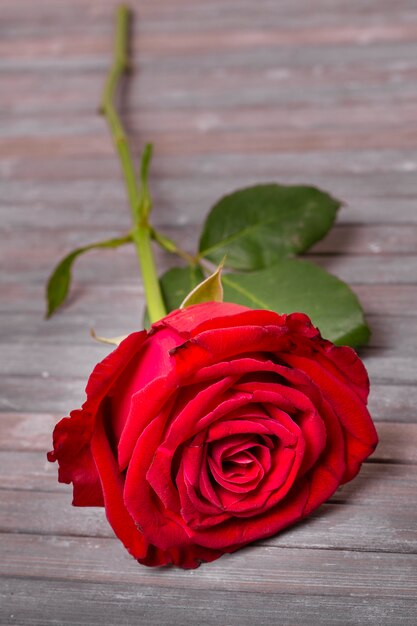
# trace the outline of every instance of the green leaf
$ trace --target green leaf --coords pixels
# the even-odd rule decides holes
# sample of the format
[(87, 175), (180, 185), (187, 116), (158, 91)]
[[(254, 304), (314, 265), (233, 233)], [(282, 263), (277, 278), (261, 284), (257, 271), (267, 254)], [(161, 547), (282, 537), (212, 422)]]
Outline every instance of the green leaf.
[(199, 255), (217, 264), (227, 253), (227, 266), (239, 270), (255, 270), (270, 266), (281, 259), (304, 251), (325, 236), (335, 220), (337, 210), (342, 203), (317, 188), (305, 186), (287, 186), (275, 184), (265, 184), (242, 189), (224, 197), (212, 208), (205, 222), (199, 245)]
[(100, 248), (114, 248), (132, 241), (130, 234), (123, 237), (106, 240), (87, 245), (74, 250), (60, 261), (53, 271), (48, 281), (46, 290), (47, 308), (46, 318), (50, 318), (58, 307), (62, 305), (65, 300), (68, 293), (71, 281), (71, 274), (72, 266), (76, 258), (87, 251)]
[[(188, 266), (186, 267), (173, 267), (162, 275), (159, 279), (165, 305), (168, 312), (178, 309), (186, 297), (204, 278), (204, 274), (199, 266)], [(150, 327), (150, 322), (147, 310), (145, 310), (143, 323), (145, 328)]]
[(179, 308), (185, 308), (192, 305), (207, 302), (217, 301), (222, 303), (223, 299), (222, 272), (224, 264), (224, 258), (217, 269), (209, 276), (201, 282), (194, 288), (190, 291), (181, 304)]
[(356, 346), (366, 343), (369, 336), (369, 329), (365, 321), (358, 299), (347, 285), (321, 268), (305, 260), (286, 259), (264, 270), (245, 274), (231, 273), (223, 275), (224, 297), (225, 301), (233, 302), (253, 308), (269, 309), (280, 313), (305, 312), (312, 320), (313, 324), (319, 328), (323, 336), (338, 344)]

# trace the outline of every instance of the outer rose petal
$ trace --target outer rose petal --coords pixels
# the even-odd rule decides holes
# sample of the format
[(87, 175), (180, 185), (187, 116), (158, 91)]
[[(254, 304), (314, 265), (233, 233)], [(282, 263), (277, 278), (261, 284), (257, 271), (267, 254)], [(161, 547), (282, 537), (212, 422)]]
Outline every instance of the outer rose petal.
[(90, 449), (90, 443), (95, 425), (96, 413), (101, 402), (110, 388), (130, 362), (139, 352), (146, 338), (146, 331), (138, 333), (133, 333), (128, 337), (112, 352), (101, 362), (97, 364), (90, 376), (86, 389), (87, 398), (81, 410), (72, 411), (69, 418), (64, 418), (56, 425), (53, 435), (53, 443), (54, 449), (48, 453), (48, 461), (58, 461), (59, 465), (58, 482), (73, 483), (73, 506), (103, 506), (103, 496), (99, 476)]
[(238, 313), (252, 311), (243, 306), (231, 303), (211, 302), (208, 307), (200, 304), (190, 306), (184, 309), (175, 310), (161, 320), (153, 324), (152, 329), (157, 330), (167, 327), (180, 334), (183, 339), (187, 339), (194, 335), (196, 330), (200, 325), (214, 323), (216, 328), (223, 328), (230, 324), (235, 325), (240, 325), (235, 321)]
[[(152, 459), (155, 442), (160, 438), (165, 426), (166, 416), (162, 414), (149, 425), (140, 438), (142, 454), (138, 455), (137, 461), (130, 464), (127, 474), (124, 495), (125, 506), (139, 528), (143, 524), (153, 529), (154, 533), (153, 541), (162, 551), (163, 556), (157, 563), (149, 563), (145, 560), (140, 561), (144, 563), (160, 565), (171, 563), (188, 568), (196, 568), (201, 561), (210, 561), (221, 556), (221, 552), (208, 550), (209, 546), (193, 545), (186, 530), (185, 526), (179, 515), (156, 505), (152, 488), (147, 484), (146, 473)], [(138, 520), (138, 510), (141, 514)], [(150, 532), (145, 535), (149, 538)]]
[[(161, 385), (169, 373), (171, 368), (170, 350), (182, 342), (182, 336), (168, 328), (161, 327), (156, 336), (148, 336), (141, 350), (140, 359), (133, 360), (124, 370), (118, 381), (117, 385), (112, 388), (110, 394), (112, 405), (112, 429), (117, 442), (120, 438), (129, 418), (132, 400), (136, 394), (146, 390), (147, 385), (153, 384), (159, 380)], [(152, 397), (153, 393), (147, 395)]]
[(84, 410), (71, 411), (70, 418), (65, 418), (59, 422), (55, 428), (53, 437), (54, 449), (47, 456), (48, 460), (52, 462), (59, 460), (58, 481), (64, 483), (73, 483), (73, 506), (104, 506), (103, 496), (99, 476), (90, 449), (90, 439), (92, 434), (89, 425), (93, 420), (91, 414)]
[(326, 370), (318, 363), (309, 358), (299, 356), (293, 354), (285, 356), (287, 363), (307, 373), (322, 391), (324, 396), (329, 402), (340, 421), (345, 433), (346, 445), (346, 468), (342, 483), (350, 480), (358, 473), (361, 464), (374, 450), (378, 442), (378, 437), (374, 425), (365, 405), (351, 388)]
[(362, 362), (354, 350), (349, 347), (336, 346), (326, 341), (322, 341), (322, 345), (320, 346), (320, 350), (315, 357), (322, 366), (343, 382), (348, 384), (350, 388), (354, 390), (363, 402), (366, 403), (369, 392), (369, 380), (367, 372)]
[(145, 540), (143, 535), (138, 529), (126, 509), (123, 500), (123, 481), (122, 477), (119, 473), (116, 461), (111, 451), (108, 439), (106, 435), (103, 423), (103, 417), (101, 416), (96, 419), (96, 423), (91, 445), (94, 460), (96, 464), (100, 477), (102, 485), (107, 518), (116, 534), (131, 554), (138, 559), (146, 557), (148, 544)]
[(345, 453), (345, 444), (342, 427), (333, 410), (329, 403), (325, 400), (323, 400), (320, 412), (326, 425), (327, 435), (326, 447), (317, 464), (313, 471), (308, 475), (310, 494), (304, 510), (304, 516), (308, 515), (333, 494), (341, 483), (346, 470)]

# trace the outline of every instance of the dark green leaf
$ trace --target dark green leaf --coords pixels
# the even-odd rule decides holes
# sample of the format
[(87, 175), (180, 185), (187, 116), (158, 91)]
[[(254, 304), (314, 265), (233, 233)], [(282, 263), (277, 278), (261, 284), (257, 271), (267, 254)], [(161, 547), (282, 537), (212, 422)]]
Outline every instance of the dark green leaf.
[(366, 342), (369, 336), (369, 329), (365, 321), (358, 299), (346, 284), (319, 267), (307, 261), (295, 259), (286, 259), (264, 270), (245, 274), (230, 273), (223, 275), (224, 299), (253, 308), (260, 308), (273, 310), (279, 313), (304, 312), (311, 318), (314, 325), (318, 327), (324, 337), (340, 345), (358, 346)]
[[(160, 278), (160, 283), (165, 305), (168, 312), (178, 309), (185, 298), (205, 277), (200, 267), (196, 266), (189, 267), (174, 267), (163, 274)], [(150, 323), (147, 311), (145, 311), (144, 318), (144, 327), (149, 327)]]
[(125, 236), (98, 242), (82, 247), (76, 249), (69, 254), (60, 261), (53, 271), (48, 281), (46, 290), (47, 308), (46, 317), (50, 317), (55, 311), (65, 300), (70, 287), (72, 266), (76, 258), (82, 254), (90, 250), (100, 248), (114, 248), (132, 241), (130, 234)]
[(264, 184), (240, 190), (222, 198), (211, 210), (204, 225), (199, 247), (200, 256), (204, 257), (217, 264), (227, 254), (226, 265), (237, 270), (257, 270), (273, 264), (281, 259), (304, 251), (323, 238), (333, 224), (340, 202), (318, 188), (303, 186), (286, 186), (275, 184)]

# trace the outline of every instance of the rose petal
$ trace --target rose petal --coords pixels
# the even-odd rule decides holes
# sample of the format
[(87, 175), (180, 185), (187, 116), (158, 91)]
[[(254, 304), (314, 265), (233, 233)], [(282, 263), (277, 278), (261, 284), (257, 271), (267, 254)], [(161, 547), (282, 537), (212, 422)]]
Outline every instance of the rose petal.
[(240, 310), (232, 311), (232, 315), (224, 316), (223, 310), (220, 317), (213, 316), (208, 317), (199, 324), (193, 327), (190, 337), (194, 337), (207, 331), (214, 330), (221, 333), (227, 328), (239, 331), (240, 327), (257, 326), (261, 327), (266, 326), (286, 326), (287, 315), (280, 315), (275, 312), (261, 309), (255, 310), (242, 307), (239, 305)]
[[(302, 432), (306, 446), (306, 457), (299, 472), (303, 473), (312, 466), (324, 448), (326, 440), (326, 431), (321, 417), (308, 397), (296, 389), (284, 387), (280, 385), (267, 383), (259, 383), (258, 387), (253, 394), (254, 401), (263, 403), (271, 415), (278, 423), (282, 423), (288, 430), (292, 431), (291, 423), (295, 422)], [(235, 387), (240, 390), (247, 390), (251, 388), (250, 382)]]
[(234, 358), (238, 355), (244, 355), (249, 349), (251, 353), (262, 351), (269, 352), (288, 349), (291, 344), (292, 340), (285, 326), (242, 326), (222, 329), (220, 333), (213, 330), (205, 331), (181, 345), (171, 351), (171, 355), (175, 361), (175, 368), (181, 381), (191, 377), (201, 368), (211, 366), (216, 362)]
[[(301, 431), (305, 444), (305, 450), (302, 464), (300, 468), (300, 475), (304, 474), (308, 470), (313, 467), (326, 445), (326, 429), (322, 418), (312, 405), (310, 410), (300, 411), (294, 419)], [(283, 419), (282, 412), (277, 409), (274, 404), (267, 404), (267, 411), (279, 422)]]
[[(183, 443), (205, 427), (203, 421), (210, 421), (216, 419), (236, 407), (247, 402), (248, 394), (240, 394), (232, 398), (225, 398), (224, 394), (233, 382), (233, 379), (224, 379), (198, 392), (186, 402), (179, 403), (182, 409), (177, 412), (171, 409), (169, 424), (166, 418), (166, 432), (157, 446), (147, 474), (147, 480), (164, 503), (173, 487), (171, 476), (172, 462), (177, 449)], [(209, 410), (214, 406), (214, 410)]]
[(48, 460), (52, 462), (58, 460), (59, 464), (58, 477), (59, 482), (68, 484), (73, 482), (73, 506), (104, 506), (102, 489), (96, 466), (92, 457), (90, 447), (91, 432), (86, 426), (92, 422), (91, 415), (83, 409), (71, 412), (71, 418), (65, 418), (58, 423), (54, 430), (53, 438), (54, 450), (48, 453)]
[(345, 442), (341, 425), (330, 404), (324, 399), (320, 411), (326, 427), (327, 437), (326, 447), (319, 459), (308, 475), (309, 487), (309, 497), (304, 510), (304, 515), (307, 515), (330, 497), (334, 493), (341, 483), (346, 470), (345, 453)]
[(343, 383), (337, 378), (327, 371), (318, 363), (308, 358), (295, 355), (286, 355), (286, 361), (291, 365), (307, 373), (318, 386), (334, 410), (340, 421), (345, 432), (346, 444), (346, 469), (343, 482), (351, 480), (357, 473), (363, 460), (371, 454), (377, 445), (378, 437), (372, 420), (365, 406), (354, 391), (350, 389), (348, 385)]
[(170, 399), (175, 398), (176, 388), (175, 384), (170, 376), (156, 378), (143, 388), (138, 390), (131, 398), (131, 404), (129, 414), (119, 441), (118, 448), (119, 467), (121, 471), (127, 467), (137, 441), (143, 431), (152, 420), (157, 416), (164, 406)]
[(307, 482), (302, 478), (287, 497), (276, 506), (259, 515), (255, 515), (237, 523), (235, 519), (231, 518), (220, 524), (200, 530), (196, 528), (191, 529), (190, 537), (193, 542), (203, 546), (228, 552), (253, 541), (271, 536), (280, 530), (302, 518), (304, 509), (309, 493)]
[(329, 370), (333, 375), (337, 377), (343, 382), (348, 384), (351, 389), (353, 388), (365, 404), (367, 400), (369, 392), (369, 380), (367, 372), (364, 365), (356, 353), (352, 348), (336, 346), (330, 342), (322, 340), (320, 350), (315, 356), (316, 360), (325, 368)]
[(156, 337), (150, 337), (144, 342), (139, 358), (131, 359), (130, 363), (125, 365), (124, 373), (119, 378), (117, 386), (112, 388), (110, 395), (112, 403), (112, 427), (116, 440), (120, 438), (125, 427), (131, 408), (131, 399), (138, 391), (146, 388), (150, 384), (167, 376), (170, 370), (170, 363), (169, 350), (183, 340), (169, 329), (162, 329)]
[(140, 532), (126, 509), (123, 499), (123, 479), (119, 472), (116, 460), (112, 454), (104, 428), (102, 415), (97, 418), (91, 445), (93, 457), (98, 469), (103, 490), (106, 513), (108, 520), (114, 531), (130, 553), (137, 559), (143, 559), (146, 555), (148, 546), (142, 533)]
[(241, 464), (240, 472), (237, 476), (227, 475), (217, 460), (210, 454), (208, 458), (208, 463), (213, 476), (218, 484), (233, 493), (247, 493), (259, 484), (259, 481), (263, 478), (265, 471), (260, 461), (247, 451), (248, 442), (245, 442), (246, 447), (246, 451), (235, 452), (232, 457), (236, 460), (228, 462), (235, 464)]
[(124, 501), (127, 509), (134, 521), (142, 530), (148, 541), (163, 550), (168, 550), (173, 547), (182, 548), (190, 544), (185, 525), (180, 515), (172, 510), (165, 508), (146, 478), (147, 473), (155, 453), (156, 449), (166, 427), (166, 416), (162, 413), (150, 423), (144, 431), (137, 442), (127, 471), (124, 492)]
[(119, 377), (126, 366), (140, 351), (146, 339), (147, 333), (143, 332), (130, 334), (125, 340), (102, 361), (96, 365), (89, 379), (86, 389), (87, 398), (81, 409), (71, 412), (70, 417), (62, 419), (55, 427), (53, 435), (53, 444), (54, 448), (48, 455), (48, 461), (58, 461), (59, 465), (58, 481), (68, 483), (73, 483), (73, 505), (78, 506), (103, 506), (103, 496), (99, 476), (90, 449), (90, 442), (95, 425), (96, 413), (100, 404), (108, 391)]
[(171, 313), (161, 320), (153, 324), (152, 329), (169, 328), (187, 339), (191, 337), (196, 328), (208, 322), (209, 323), (215, 320), (216, 328), (221, 328), (223, 324), (234, 324), (234, 320), (238, 319), (238, 314), (243, 312), (250, 311), (247, 307), (232, 303), (224, 302), (211, 302), (209, 307), (206, 303), (189, 306), (184, 309), (176, 310)]
[[(184, 474), (181, 467), (177, 477), (177, 485), (180, 496), (181, 504), (181, 515), (187, 526), (189, 535), (192, 528), (196, 528), (216, 525), (230, 518), (229, 514), (222, 510), (220, 501), (217, 507), (214, 500), (218, 500), (217, 495), (212, 498), (206, 499), (202, 493), (199, 493), (195, 485), (185, 481)], [(202, 464), (203, 469), (206, 464)], [(202, 468), (202, 476), (204, 471)]]

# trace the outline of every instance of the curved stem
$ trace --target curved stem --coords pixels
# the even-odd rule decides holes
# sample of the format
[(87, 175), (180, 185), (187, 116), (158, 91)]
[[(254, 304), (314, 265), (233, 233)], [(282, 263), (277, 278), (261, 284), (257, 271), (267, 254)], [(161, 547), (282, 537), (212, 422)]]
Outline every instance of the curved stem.
[(194, 266), (198, 264), (198, 259), (187, 252), (181, 248), (171, 239), (167, 237), (158, 231), (154, 228), (151, 228), (151, 235), (154, 241), (161, 247), (170, 253), (175, 254), (179, 257), (186, 261), (189, 265)]
[(115, 107), (114, 100), (120, 78), (129, 71), (128, 43), (130, 20), (130, 12), (127, 6), (122, 5), (117, 8), (116, 19), (116, 32), (114, 41), (113, 62), (108, 74), (102, 96), (100, 111), (106, 118), (119, 157), (126, 186), (133, 222), (132, 235), (135, 245), (143, 279), (146, 299), (151, 323), (167, 315), (161, 292), (151, 245), (151, 229), (146, 216), (141, 215), (141, 195), (125, 130)]

